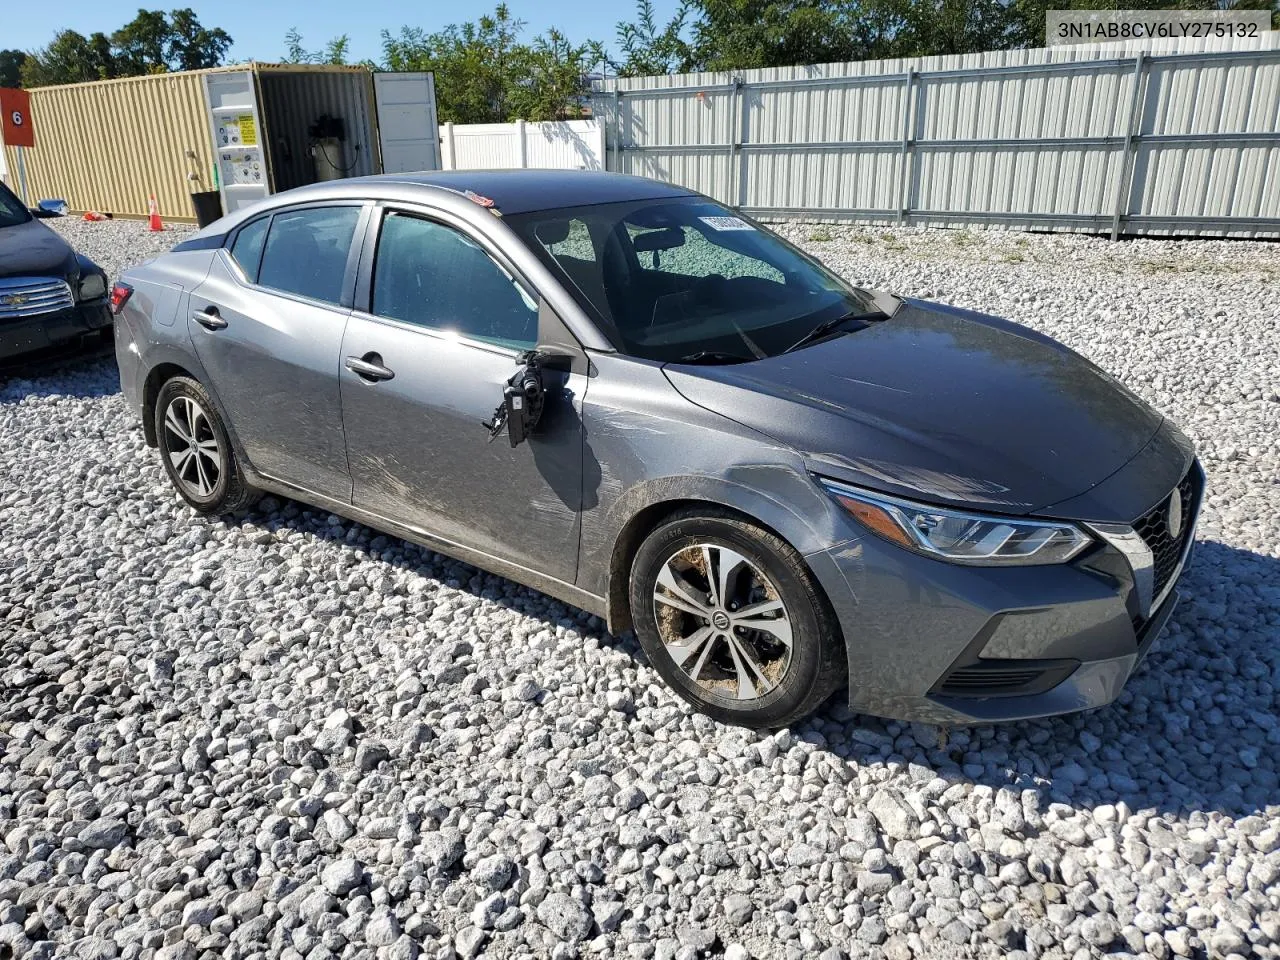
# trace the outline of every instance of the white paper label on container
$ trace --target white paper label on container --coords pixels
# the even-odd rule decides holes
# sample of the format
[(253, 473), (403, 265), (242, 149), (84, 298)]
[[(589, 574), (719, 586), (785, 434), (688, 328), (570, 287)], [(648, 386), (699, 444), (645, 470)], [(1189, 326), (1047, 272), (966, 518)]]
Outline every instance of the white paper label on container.
[(753, 231), (754, 227), (738, 217), (728, 216), (716, 217), (704, 216), (699, 218), (703, 222), (713, 229), (719, 231)]

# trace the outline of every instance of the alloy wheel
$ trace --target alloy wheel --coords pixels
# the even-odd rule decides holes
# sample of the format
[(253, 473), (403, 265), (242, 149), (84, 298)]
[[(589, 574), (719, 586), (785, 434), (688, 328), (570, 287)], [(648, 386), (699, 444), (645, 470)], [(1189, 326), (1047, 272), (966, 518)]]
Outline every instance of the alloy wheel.
[(678, 667), (706, 692), (740, 701), (759, 699), (775, 689), (786, 674), (792, 655), (792, 622), (776, 586), (759, 568), (733, 549), (715, 543), (701, 543), (678, 550), (662, 565), (653, 594), (656, 621), (666, 650)]
[(164, 415), (165, 445), (175, 476), (187, 493), (198, 498), (207, 498), (213, 494), (224, 469), (224, 453), (214, 431), (208, 414), (199, 403), (187, 396), (178, 395), (168, 404)]

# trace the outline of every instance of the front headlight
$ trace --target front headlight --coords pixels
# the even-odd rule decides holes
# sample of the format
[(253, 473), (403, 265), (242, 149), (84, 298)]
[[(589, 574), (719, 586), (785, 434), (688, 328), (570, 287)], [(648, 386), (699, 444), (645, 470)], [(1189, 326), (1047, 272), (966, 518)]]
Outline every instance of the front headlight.
[(906, 549), (942, 560), (969, 565), (1036, 565), (1066, 563), (1091, 543), (1089, 536), (1072, 524), (1053, 521), (992, 516), (927, 505), (867, 491), (828, 479), (819, 479), (825, 489), (855, 518), (874, 533)]
[(95, 300), (107, 295), (105, 277), (99, 273), (89, 273), (82, 276), (79, 285), (79, 294), (78, 299), (82, 301)]

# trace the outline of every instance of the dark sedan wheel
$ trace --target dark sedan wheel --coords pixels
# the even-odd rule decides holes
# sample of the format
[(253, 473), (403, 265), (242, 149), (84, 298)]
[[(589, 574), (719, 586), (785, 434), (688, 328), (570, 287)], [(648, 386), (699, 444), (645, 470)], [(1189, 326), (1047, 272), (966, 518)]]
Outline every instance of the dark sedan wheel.
[(780, 538), (732, 514), (709, 510), (688, 510), (671, 517), (647, 538), (636, 555), (630, 579), (630, 603), (635, 630), (650, 660), (670, 686), (704, 713), (726, 722), (761, 727), (782, 727), (812, 712), (843, 682), (845, 657), (840, 631), (828, 602), (795, 550)]
[(251, 504), (258, 492), (245, 483), (223, 423), (205, 390), (197, 381), (187, 377), (174, 377), (166, 382), (159, 391), (155, 411), (156, 434), (163, 464), (172, 483), (186, 502), (199, 512), (211, 514), (234, 512)]

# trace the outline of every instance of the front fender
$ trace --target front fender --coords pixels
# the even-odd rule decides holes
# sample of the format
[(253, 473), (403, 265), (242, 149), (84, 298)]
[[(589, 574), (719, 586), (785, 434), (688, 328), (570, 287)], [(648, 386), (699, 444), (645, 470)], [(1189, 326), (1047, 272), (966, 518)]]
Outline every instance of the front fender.
[(673, 388), (656, 365), (597, 356), (598, 376), (592, 380), (584, 398), (584, 499), (579, 587), (606, 600), (612, 626), (627, 624), (625, 596), (631, 558), (642, 539), (669, 513), (689, 504), (703, 503), (734, 510), (773, 530), (803, 555), (823, 550), (851, 537), (848, 518), (810, 477), (803, 459), (794, 450), (748, 427), (687, 401)]

